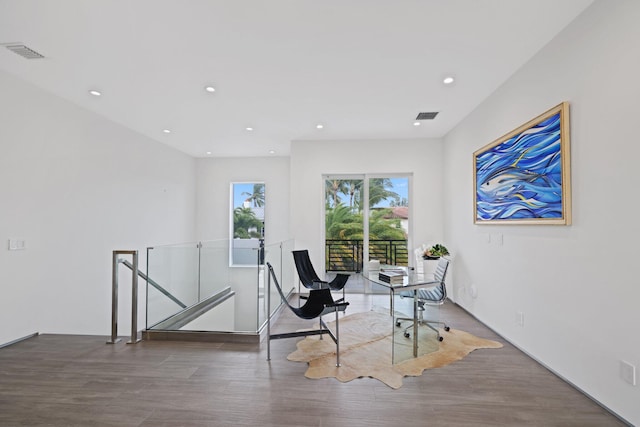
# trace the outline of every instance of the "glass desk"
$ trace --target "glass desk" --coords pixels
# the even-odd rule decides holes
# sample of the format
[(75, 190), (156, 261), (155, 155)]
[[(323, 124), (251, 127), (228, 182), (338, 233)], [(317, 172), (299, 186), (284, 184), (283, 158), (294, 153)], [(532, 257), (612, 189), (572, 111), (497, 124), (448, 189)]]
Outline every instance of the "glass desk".
[[(389, 291), (390, 303), (390, 314), (392, 321), (392, 363), (397, 363), (439, 350), (438, 334), (431, 329), (419, 324), (418, 309), (418, 302), (415, 296), (418, 289), (438, 285), (431, 274), (420, 274), (405, 267), (383, 267), (379, 270), (363, 273), (364, 278), (375, 284), (383, 287)], [(406, 275), (402, 275), (402, 283), (392, 284), (379, 278), (379, 272), (402, 270)], [(412, 291), (415, 298), (405, 298), (405, 304), (396, 304), (395, 299), (400, 297), (401, 291)], [(399, 323), (405, 319), (405, 324)], [(404, 313), (400, 310), (409, 312), (409, 314)]]

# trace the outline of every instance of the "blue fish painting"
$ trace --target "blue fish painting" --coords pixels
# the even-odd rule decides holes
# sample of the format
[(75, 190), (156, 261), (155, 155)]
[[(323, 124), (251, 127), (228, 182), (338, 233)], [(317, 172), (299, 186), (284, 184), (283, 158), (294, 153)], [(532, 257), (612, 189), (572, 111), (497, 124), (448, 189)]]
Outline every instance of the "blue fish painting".
[(561, 144), (561, 112), (558, 111), (527, 129), (480, 153), (475, 155), (476, 171), (476, 222), (495, 220), (558, 219), (563, 219), (565, 212), (563, 208), (563, 164)]

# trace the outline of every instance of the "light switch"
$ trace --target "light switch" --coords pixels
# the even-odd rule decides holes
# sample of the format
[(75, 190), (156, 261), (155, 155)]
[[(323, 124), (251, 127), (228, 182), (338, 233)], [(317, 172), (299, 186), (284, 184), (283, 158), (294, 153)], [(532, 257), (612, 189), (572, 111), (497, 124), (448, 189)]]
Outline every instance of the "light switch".
[(8, 244), (8, 250), (12, 251), (19, 250), (25, 250), (26, 248), (26, 241), (23, 239), (9, 239)]

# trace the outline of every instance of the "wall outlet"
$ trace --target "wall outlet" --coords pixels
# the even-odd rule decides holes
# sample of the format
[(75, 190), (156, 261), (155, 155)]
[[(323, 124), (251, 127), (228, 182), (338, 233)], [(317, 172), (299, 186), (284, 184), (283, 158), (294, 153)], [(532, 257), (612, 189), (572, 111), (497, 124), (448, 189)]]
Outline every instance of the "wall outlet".
[(471, 284), (469, 288), (469, 292), (472, 298), (474, 298), (474, 299), (478, 297), (478, 290), (476, 285), (475, 284)]
[(636, 385), (636, 370), (635, 366), (625, 361), (620, 360), (620, 374), (623, 380), (628, 383), (634, 386)]
[(515, 317), (517, 325), (521, 326), (519, 327), (524, 327), (524, 313), (519, 311), (517, 311)]

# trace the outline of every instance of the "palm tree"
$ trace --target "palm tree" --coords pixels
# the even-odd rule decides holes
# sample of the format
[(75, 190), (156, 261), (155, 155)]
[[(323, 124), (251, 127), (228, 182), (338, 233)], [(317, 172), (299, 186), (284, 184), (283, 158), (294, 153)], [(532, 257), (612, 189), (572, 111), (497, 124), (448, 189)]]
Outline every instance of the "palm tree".
[(255, 216), (255, 214), (251, 208), (239, 207), (234, 209), (234, 238), (248, 239), (251, 238), (261, 238), (261, 230), (263, 226), (263, 222)]
[(350, 208), (340, 203), (334, 208), (326, 211), (326, 238), (330, 240), (362, 240), (363, 238), (362, 214), (353, 213)]
[(254, 207), (263, 207), (265, 200), (264, 192), (265, 186), (263, 183), (257, 183), (253, 185), (252, 193), (246, 192), (240, 194), (250, 196), (246, 199), (251, 202)]
[(369, 220), (369, 236), (370, 240), (405, 240), (407, 236), (406, 236), (405, 232), (401, 227), (401, 220), (398, 218), (386, 218), (392, 213), (392, 209), (376, 209), (371, 212)]
[(345, 193), (346, 184), (344, 180), (332, 179), (334, 180), (326, 180), (325, 184), (326, 204), (327, 207), (337, 207), (340, 202), (338, 194), (341, 193)]
[(361, 199), (363, 180), (343, 180), (344, 186), (341, 192), (345, 195), (349, 197), (349, 207), (352, 211), (357, 210), (359, 213), (361, 209)]
[(400, 196), (396, 193), (392, 191), (393, 185), (391, 179), (387, 178), (372, 178), (369, 182), (369, 203), (370, 207), (375, 207), (376, 205), (384, 200), (391, 198), (397, 204), (400, 200)]
[(408, 205), (408, 200), (404, 197), (403, 197), (398, 200), (393, 200), (390, 202), (390, 206), (395, 207), (407, 207)]

